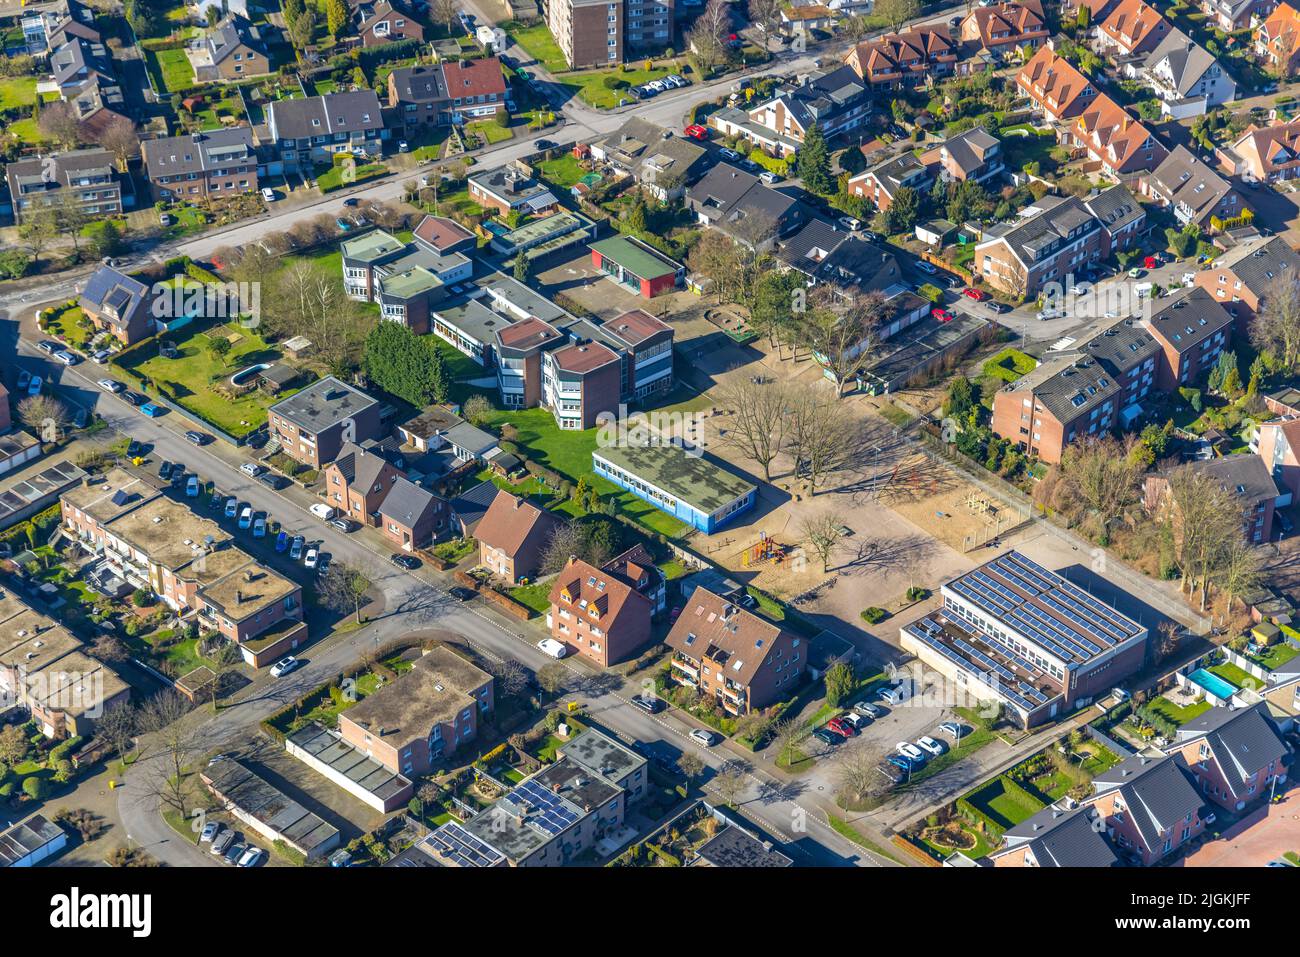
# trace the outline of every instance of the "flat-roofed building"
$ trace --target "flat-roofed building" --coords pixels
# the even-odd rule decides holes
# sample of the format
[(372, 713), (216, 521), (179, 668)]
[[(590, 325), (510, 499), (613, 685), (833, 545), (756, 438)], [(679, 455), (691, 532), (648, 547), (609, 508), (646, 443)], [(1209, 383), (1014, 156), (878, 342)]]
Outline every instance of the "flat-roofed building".
[(286, 454), (312, 469), (319, 469), (335, 459), (346, 441), (358, 443), (383, 437), (379, 401), (333, 376), (326, 376), (292, 396), (277, 403), (268, 409), (268, 424), (270, 433)]
[(436, 646), (415, 661), (410, 671), (366, 697), (340, 715), (339, 729), (342, 739), (391, 771), (407, 776), (426, 774), (437, 760), (451, 755), (476, 738), (480, 717), (494, 709), (494, 678), (448, 647)]
[(753, 506), (758, 488), (752, 482), (725, 470), (705, 458), (702, 452), (692, 453), (677, 445), (645, 446), (623, 445), (598, 449), (593, 452), (593, 468), (595, 472), (687, 524), (709, 534), (743, 511)]
[(1018, 551), (1010, 551), (941, 586), (942, 608), (900, 629), (902, 647), (956, 683), (957, 688), (978, 701), (994, 700), (1004, 705), (1027, 728), (1054, 719), (1102, 695), (1142, 667), (1147, 653), (1148, 629)]

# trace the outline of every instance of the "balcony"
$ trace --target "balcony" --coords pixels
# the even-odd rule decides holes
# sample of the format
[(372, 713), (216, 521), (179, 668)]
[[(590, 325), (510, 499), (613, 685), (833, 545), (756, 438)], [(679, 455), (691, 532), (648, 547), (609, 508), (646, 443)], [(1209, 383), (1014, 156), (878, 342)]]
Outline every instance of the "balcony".
[(697, 665), (687, 660), (674, 657), (670, 663), (672, 668), (678, 669), (694, 680), (698, 680), (699, 676), (699, 670)]

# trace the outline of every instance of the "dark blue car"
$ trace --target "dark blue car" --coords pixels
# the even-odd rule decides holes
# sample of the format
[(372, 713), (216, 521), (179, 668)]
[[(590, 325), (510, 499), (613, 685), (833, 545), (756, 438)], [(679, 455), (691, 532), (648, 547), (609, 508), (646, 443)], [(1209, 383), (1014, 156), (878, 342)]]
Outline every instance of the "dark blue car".
[(285, 531), (280, 531), (277, 536), (274, 548), (277, 553), (282, 553), (287, 549), (289, 542), (289, 537)]

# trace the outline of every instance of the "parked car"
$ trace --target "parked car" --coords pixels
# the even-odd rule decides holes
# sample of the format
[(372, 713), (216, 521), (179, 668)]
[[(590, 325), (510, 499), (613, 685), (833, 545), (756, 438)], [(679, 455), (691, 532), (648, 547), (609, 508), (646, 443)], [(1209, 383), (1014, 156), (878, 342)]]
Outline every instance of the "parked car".
[(43, 380), (41, 376), (33, 374), (30, 378), (27, 389), (27, 394), (32, 397), (40, 395), (43, 387)]
[(812, 737), (817, 739), (828, 745), (835, 745), (839, 743), (843, 740), (842, 736), (831, 731), (824, 727), (821, 727), (814, 730), (811, 734)]
[(301, 662), (292, 655), (284, 658), (276, 662), (271, 668), (270, 672), (273, 677), (278, 678), (288, 674), (297, 668)]
[(1146, 270), (1140, 267), (1134, 267), (1129, 269), (1127, 274), (1130, 279), (1138, 279), (1145, 275)]
[(648, 714), (655, 714), (662, 710), (664, 706), (662, 699), (652, 694), (635, 695), (630, 702), (639, 709)]
[(74, 365), (81, 359), (78, 355), (66, 350), (62, 350), (54, 354), (54, 358), (60, 362), (69, 366)]
[(140, 393), (127, 390), (119, 396), (129, 404), (136, 407), (142, 406), (148, 402), (147, 397)]
[(708, 132), (707, 127), (699, 124), (692, 124), (685, 127), (683, 131), (686, 137), (699, 141), (707, 140), (708, 136)]
[(303, 536), (296, 536), (292, 539), (289, 556), (292, 560), (296, 561), (301, 557), (305, 543)]
[(26, 391), (31, 380), (32, 376), (30, 372), (24, 369), (19, 372), (17, 383), (17, 389), (20, 393)]
[(196, 430), (188, 430), (185, 434), (186, 439), (197, 446), (203, 446), (214, 440), (210, 434)]
[(290, 485), (290, 480), (281, 475), (267, 471), (257, 477), (257, 480), (273, 490), (278, 491)]
[(915, 745), (908, 742), (900, 742), (896, 749), (898, 753), (907, 758), (916, 764), (924, 763), (926, 757), (925, 752)]
[(239, 859), (238, 866), (242, 868), (258, 866), (266, 856), (266, 852), (257, 846), (249, 845)]
[(245, 530), (251, 527), (253, 519), (253, 508), (249, 505), (245, 504), (240, 511), (237, 525), (240, 530)]
[(939, 756), (943, 754), (946, 749), (943, 743), (930, 736), (923, 736), (917, 740), (916, 745), (933, 756)]
[(861, 222), (856, 218), (848, 216), (840, 216), (837, 221), (839, 225), (850, 231), (855, 231), (861, 226)]
[(915, 264), (918, 270), (928, 275), (936, 275), (938, 272), (937, 268), (932, 264), (924, 260), (917, 260)]
[(907, 774), (911, 773), (920, 766), (905, 755), (898, 754), (887, 755), (886, 761)]
[(405, 140), (400, 140), (398, 144), (398, 153), (406, 153), (410, 151), (409, 143)]
[(389, 559), (391, 563), (401, 568), (408, 570), (413, 570), (418, 568), (422, 565), (419, 559), (410, 555), (399, 553), (395, 553), (390, 555)]
[(897, 705), (908, 699), (911, 694), (910, 684), (906, 682), (899, 683), (879, 690), (879, 696), (882, 700), (891, 705)]
[(186, 477), (186, 469), (184, 465), (178, 463), (173, 469), (171, 473), (170, 482), (172, 487), (177, 488), (183, 487)]
[(689, 737), (705, 747), (712, 747), (718, 737), (712, 732), (708, 730), (700, 728), (694, 728), (689, 733)]
[(236, 841), (227, 850), (223, 856), (225, 863), (232, 865), (236, 865), (247, 849), (247, 845), (241, 841)]
[(345, 533), (349, 533), (357, 527), (358, 524), (347, 518), (332, 518), (327, 524)]
[(985, 308), (995, 314), (1001, 314), (1009, 311), (1009, 307), (1002, 303), (991, 299), (984, 302), (984, 306)]
[(207, 843), (212, 841), (219, 836), (224, 829), (224, 825), (219, 822), (209, 822), (204, 825), (200, 835), (200, 843)]
[(133, 459), (144, 455), (144, 446), (137, 440), (129, 440), (126, 452), (127, 457)]
[(894, 784), (899, 784), (904, 782), (907, 778), (908, 772), (887, 760), (877, 765), (877, 769)]
[(147, 417), (159, 417), (166, 413), (165, 408), (152, 402), (147, 402), (140, 407), (140, 411)]
[(111, 355), (111, 353), (106, 349), (102, 349), (93, 353), (91, 356), (92, 361), (98, 364), (106, 364)]
[(319, 550), (314, 546), (308, 548), (303, 560), (305, 567), (313, 569), (316, 568), (319, 560)]
[(839, 716), (827, 722), (826, 727), (845, 738), (851, 737), (857, 735), (857, 728), (849, 722), (842, 720)]
[(853, 712), (871, 719), (878, 719), (884, 715), (884, 710), (878, 706), (867, 702), (859, 702), (853, 706)]
[(125, 385), (118, 381), (105, 378), (98, 381), (98, 385), (103, 389), (113, 394), (116, 394), (125, 390)]
[(765, 170), (759, 173), (759, 180), (770, 186), (775, 184), (780, 181), (781, 177), (775, 172), (769, 170)]
[(197, 498), (200, 491), (200, 483), (198, 477), (194, 475), (190, 475), (186, 481), (185, 488), (185, 496), (188, 498)]
[(952, 321), (954, 317), (950, 311), (941, 307), (934, 307), (931, 311), (931, 315), (942, 323), (946, 323)]
[(309, 505), (309, 512), (320, 519), (327, 521), (335, 517), (337, 513), (337, 509), (325, 503), (318, 502)]
[(274, 191), (268, 187), (262, 187), (260, 191), (261, 195), (265, 202), (270, 203), (276, 201), (277, 197)]
[(265, 537), (267, 528), (267, 522), (266, 518), (263, 514), (259, 513), (254, 519), (252, 531), (254, 538), (258, 538)]
[(562, 643), (552, 638), (544, 638), (537, 642), (536, 647), (544, 653), (558, 660), (564, 658), (567, 654), (567, 647)]
[(860, 731), (870, 723), (872, 719), (855, 711), (850, 711), (841, 716), (841, 720), (849, 724), (855, 729)]
[(224, 830), (217, 837), (213, 839), (210, 854), (222, 856), (237, 839), (237, 832), (233, 830)]
[(978, 302), (983, 301), (989, 298), (987, 293), (974, 288), (967, 287), (963, 289), (962, 294), (964, 296)]
[(938, 730), (952, 738), (955, 741), (959, 741), (963, 733), (961, 725), (955, 722), (948, 721), (942, 723), (938, 726)]
[(232, 518), (236, 517), (238, 510), (238, 499), (232, 496), (226, 499), (224, 510), (224, 514), (226, 518)]
[(342, 205), (349, 208), (358, 206), (359, 200), (355, 197), (349, 197), (344, 200)]
[(286, 551), (288, 547), (290, 539), (288, 534), (282, 530), (277, 534), (274, 546), (275, 552), (282, 553)]
[(164, 461), (159, 465), (158, 474), (159, 478), (165, 480), (169, 480), (172, 471), (174, 467), (172, 462)]
[(473, 590), (460, 586), (453, 586), (449, 591), (450, 596), (461, 602), (471, 600), (476, 594)]
[(43, 340), (37, 344), (37, 348), (48, 355), (52, 355), (61, 349), (58, 343), (48, 340)]
[(535, 141), (535, 147), (539, 150), (548, 150), (556, 147), (556, 142), (543, 138)]
[(240, 466), (240, 470), (251, 477), (256, 477), (266, 470), (264, 466), (256, 463), (245, 463)]
[(723, 148), (719, 150), (719, 155), (728, 160), (738, 160), (741, 158), (739, 153), (728, 148)]

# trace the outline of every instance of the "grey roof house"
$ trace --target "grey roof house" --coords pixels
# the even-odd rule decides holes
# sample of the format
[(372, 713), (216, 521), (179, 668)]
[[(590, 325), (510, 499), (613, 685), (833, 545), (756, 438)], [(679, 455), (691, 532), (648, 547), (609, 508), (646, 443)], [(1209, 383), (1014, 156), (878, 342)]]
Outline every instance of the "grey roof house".
[(378, 95), (372, 90), (333, 93), (308, 98), (277, 100), (267, 105), (266, 116), (270, 141), (278, 152), (287, 171), (309, 168), (314, 164), (331, 162), (335, 153), (361, 153), (368, 157), (378, 157), (381, 152), (385, 126)]
[(810, 217), (807, 209), (793, 197), (765, 186), (754, 176), (732, 165), (724, 163), (714, 167), (697, 183), (687, 188), (686, 202), (701, 223), (721, 231), (736, 241), (759, 250), (770, 248), (775, 241), (801, 227)]
[(113, 155), (106, 150), (89, 148), (16, 161), (6, 166), (6, 175), (16, 221), (20, 224), (35, 210), (61, 201), (69, 194), (74, 195), (87, 216), (104, 216), (123, 212), (124, 200), (120, 177), (116, 169)]
[(1184, 146), (1179, 145), (1151, 172), (1143, 177), (1140, 184), (1141, 191), (1164, 206), (1171, 208), (1179, 222), (1208, 228), (1212, 216), (1224, 220), (1239, 217), (1245, 207), (1242, 197), (1228, 180)]
[(156, 330), (149, 306), (151, 299), (148, 286), (112, 267), (102, 266), (89, 277), (77, 303), (87, 318), (98, 328), (110, 332), (122, 345), (130, 345), (147, 337)]

